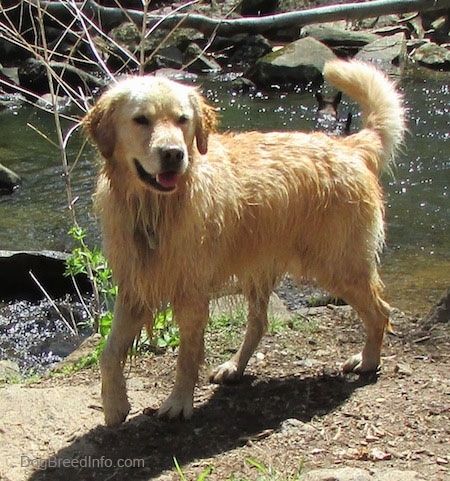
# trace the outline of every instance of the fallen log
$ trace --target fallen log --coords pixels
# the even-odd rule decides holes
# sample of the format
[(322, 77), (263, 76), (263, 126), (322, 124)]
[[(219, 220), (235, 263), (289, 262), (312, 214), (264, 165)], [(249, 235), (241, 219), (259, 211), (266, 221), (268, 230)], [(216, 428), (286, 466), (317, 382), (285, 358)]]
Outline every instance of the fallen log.
[[(205, 34), (210, 34), (214, 32), (218, 35), (227, 36), (239, 33), (258, 34), (270, 31), (304, 26), (312, 23), (342, 20), (354, 20), (382, 15), (435, 10), (450, 8), (450, 0), (374, 0), (369, 2), (340, 4), (258, 17), (232, 18), (213, 18), (198, 14), (184, 13), (175, 13), (167, 15), (161, 15), (150, 13), (146, 16), (146, 21), (149, 27), (160, 24), (168, 28), (181, 24), (187, 28), (194, 28)], [(57, 19), (63, 23), (79, 15), (92, 19), (106, 30), (112, 26), (127, 21), (132, 21), (140, 25), (144, 18), (144, 12), (136, 10), (130, 10), (113, 7), (103, 7), (93, 0), (87, 0), (83, 2), (53, 2), (41, 0), (27, 0), (30, 6), (44, 10), (49, 16)], [(11, 10), (18, 7), (16, 2), (5, 0), (0, 8), (0, 16), (4, 11), (11, 15)], [(189, 2), (184, 6), (188, 7), (196, 2)], [(180, 6), (177, 11), (183, 8)], [(8, 8), (4, 7), (9, 4)]]
[[(269, 31), (286, 29), (294, 27), (300, 27), (314, 23), (342, 20), (354, 20), (390, 14), (394, 14), (450, 8), (450, 0), (374, 0), (366, 3), (351, 3), (327, 6), (259, 17), (249, 17), (233, 19), (218, 19), (206, 17), (202, 15), (186, 14), (178, 14), (169, 16), (162, 24), (171, 27), (182, 21), (184, 27), (196, 29), (206, 34), (215, 33), (222, 36), (228, 36), (240, 33), (257, 34), (262, 34)], [(149, 15), (148, 19), (149, 23), (161, 22), (161, 16)]]

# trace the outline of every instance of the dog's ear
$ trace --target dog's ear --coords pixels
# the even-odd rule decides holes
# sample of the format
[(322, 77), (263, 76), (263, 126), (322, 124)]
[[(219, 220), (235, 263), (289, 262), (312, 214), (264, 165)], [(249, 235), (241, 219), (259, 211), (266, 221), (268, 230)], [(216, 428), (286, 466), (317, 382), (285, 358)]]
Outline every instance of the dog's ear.
[(113, 102), (109, 99), (107, 95), (103, 95), (94, 106), (86, 115), (83, 119), (83, 126), (91, 138), (98, 147), (102, 155), (106, 160), (112, 157), (114, 150), (115, 142), (114, 113), (114, 107)]
[(195, 135), (197, 147), (199, 151), (202, 155), (206, 154), (208, 146), (208, 140), (209, 134), (215, 130), (217, 123), (217, 117), (215, 109), (210, 105), (206, 101), (195, 89), (191, 93), (191, 97), (196, 115)]

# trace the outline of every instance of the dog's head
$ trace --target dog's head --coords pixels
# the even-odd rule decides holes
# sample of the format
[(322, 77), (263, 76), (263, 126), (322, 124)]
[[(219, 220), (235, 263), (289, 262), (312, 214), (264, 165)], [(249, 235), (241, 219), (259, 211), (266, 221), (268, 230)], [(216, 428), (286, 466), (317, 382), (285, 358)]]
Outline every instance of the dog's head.
[(144, 76), (146, 77), (131, 77), (119, 82), (103, 94), (93, 108), (88, 112), (83, 121), (86, 130), (99, 149), (107, 164), (123, 163), (131, 172), (141, 185), (159, 193), (169, 193), (174, 192), (181, 177), (188, 170), (195, 145), (201, 154), (207, 154), (208, 134), (214, 129), (216, 122), (215, 111), (194, 88), (160, 77)]
[(315, 96), (318, 103), (318, 108), (317, 115), (319, 119), (322, 116), (326, 116), (334, 120), (338, 120), (338, 107), (340, 102), (342, 98), (342, 92), (337, 92), (335, 96), (329, 97), (324, 96), (321, 92), (316, 92)]

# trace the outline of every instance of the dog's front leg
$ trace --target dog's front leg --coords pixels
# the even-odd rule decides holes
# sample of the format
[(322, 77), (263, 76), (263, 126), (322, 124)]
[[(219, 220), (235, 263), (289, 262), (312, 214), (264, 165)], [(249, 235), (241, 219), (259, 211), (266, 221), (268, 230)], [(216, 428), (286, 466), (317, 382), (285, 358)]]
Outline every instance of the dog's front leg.
[(171, 394), (163, 404), (159, 410), (158, 415), (161, 417), (171, 419), (177, 418), (188, 419), (192, 416), (193, 410), (193, 393), (198, 377), (198, 372), (200, 364), (204, 361), (204, 331), (209, 315), (209, 303), (208, 298), (185, 301), (186, 299), (173, 304), (173, 308), (175, 317), (180, 329), (180, 345), (177, 363), (176, 380)]
[(105, 422), (108, 426), (116, 426), (124, 421), (130, 409), (130, 405), (126, 393), (126, 382), (123, 374), (123, 370), (127, 355), (134, 339), (139, 333), (144, 321), (141, 311), (130, 309), (119, 295), (115, 307), (112, 328), (108, 338), (100, 360), (100, 364), (102, 379), (102, 397)]

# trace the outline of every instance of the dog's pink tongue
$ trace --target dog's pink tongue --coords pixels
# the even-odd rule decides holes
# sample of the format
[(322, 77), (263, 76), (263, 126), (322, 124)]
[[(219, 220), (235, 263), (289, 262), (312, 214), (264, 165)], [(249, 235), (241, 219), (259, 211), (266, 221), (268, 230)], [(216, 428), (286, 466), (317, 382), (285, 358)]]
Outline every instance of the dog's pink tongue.
[(162, 186), (166, 188), (171, 188), (175, 187), (178, 181), (180, 176), (178, 173), (174, 172), (164, 172), (166, 173), (159, 174), (156, 179), (158, 183)]

